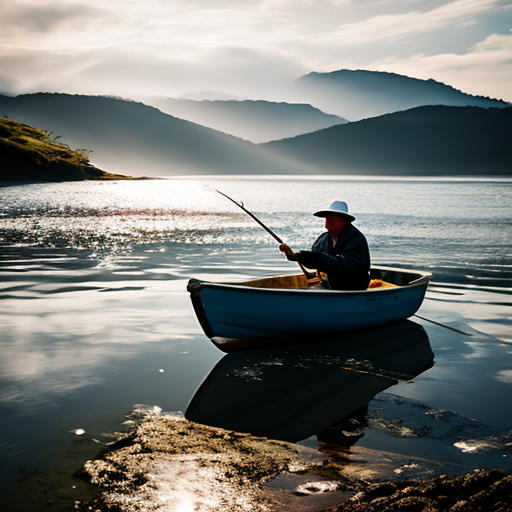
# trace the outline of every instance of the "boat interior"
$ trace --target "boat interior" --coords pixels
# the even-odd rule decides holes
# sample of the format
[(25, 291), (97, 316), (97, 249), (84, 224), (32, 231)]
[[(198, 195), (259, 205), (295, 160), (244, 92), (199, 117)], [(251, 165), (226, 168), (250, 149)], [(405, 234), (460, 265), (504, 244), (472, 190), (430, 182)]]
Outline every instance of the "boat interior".
[[(327, 282), (327, 276), (321, 272), (319, 274), (311, 272), (311, 277), (308, 278), (303, 274), (269, 277), (246, 281), (238, 284), (245, 286), (259, 288), (288, 289), (308, 289), (317, 287), (321, 288), (326, 286), (322, 283)], [(370, 270), (370, 276), (371, 280), (368, 289), (400, 287), (409, 285), (424, 277), (425, 273), (421, 273), (392, 269), (375, 267)]]

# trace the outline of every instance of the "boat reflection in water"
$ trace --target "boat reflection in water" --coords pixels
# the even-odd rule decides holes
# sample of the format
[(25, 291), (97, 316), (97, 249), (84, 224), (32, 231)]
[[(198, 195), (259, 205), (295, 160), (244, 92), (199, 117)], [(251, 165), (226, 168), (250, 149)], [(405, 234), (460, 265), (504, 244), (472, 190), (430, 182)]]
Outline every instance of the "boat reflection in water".
[[(392, 324), (327, 339), (323, 338), (310, 343), (277, 346), (227, 354), (213, 369), (192, 398), (185, 415), (188, 420), (208, 425), (291, 442), (298, 442), (314, 435), (327, 443), (344, 444), (342, 440), (334, 441), (332, 434), (337, 438), (342, 431), (347, 431), (347, 419), (362, 412), (376, 394), (401, 381), (408, 381), (434, 365), (434, 358), (426, 332), (421, 325), (409, 320), (404, 320)], [(348, 446), (357, 440), (356, 436), (349, 436)]]

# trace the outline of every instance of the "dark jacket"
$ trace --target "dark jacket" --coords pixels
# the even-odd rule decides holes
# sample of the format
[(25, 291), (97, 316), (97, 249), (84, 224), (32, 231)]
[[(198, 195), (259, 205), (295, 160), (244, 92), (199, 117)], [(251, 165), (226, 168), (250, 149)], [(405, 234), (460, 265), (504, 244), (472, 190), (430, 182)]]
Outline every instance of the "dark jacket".
[(300, 263), (309, 268), (318, 270), (327, 274), (331, 289), (348, 290), (359, 290), (365, 289), (369, 286), (370, 255), (367, 241), (364, 235), (352, 224), (347, 223), (339, 235), (334, 248), (332, 238), (328, 232), (323, 233), (314, 243), (311, 251), (301, 251), (297, 253)]

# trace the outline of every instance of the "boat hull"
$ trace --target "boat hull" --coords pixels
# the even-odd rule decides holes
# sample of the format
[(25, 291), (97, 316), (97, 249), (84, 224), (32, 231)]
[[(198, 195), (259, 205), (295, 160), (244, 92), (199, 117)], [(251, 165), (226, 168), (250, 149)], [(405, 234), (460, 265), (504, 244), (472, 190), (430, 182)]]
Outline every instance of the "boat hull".
[(382, 276), (397, 286), (356, 291), (342, 291), (319, 288), (299, 289), (259, 287), (272, 285), (273, 280), (262, 280), (235, 284), (206, 282), (190, 279), (188, 287), (197, 316), (205, 332), (219, 347), (233, 345), (232, 340), (240, 340), (294, 337), (342, 332), (381, 325), (410, 317), (420, 308), (427, 288), (430, 274), (375, 267), (372, 271), (374, 276)]

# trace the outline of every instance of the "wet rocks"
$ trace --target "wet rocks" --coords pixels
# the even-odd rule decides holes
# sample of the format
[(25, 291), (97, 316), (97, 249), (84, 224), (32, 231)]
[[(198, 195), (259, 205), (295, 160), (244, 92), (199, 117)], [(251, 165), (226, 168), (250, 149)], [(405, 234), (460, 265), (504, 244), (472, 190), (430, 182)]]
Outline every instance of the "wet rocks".
[(329, 512), (453, 512), (510, 512), (512, 508), (512, 475), (497, 469), (480, 469), (461, 476), (452, 477), (445, 475), (425, 481), (388, 482), (372, 484), (345, 503), (329, 509)]

